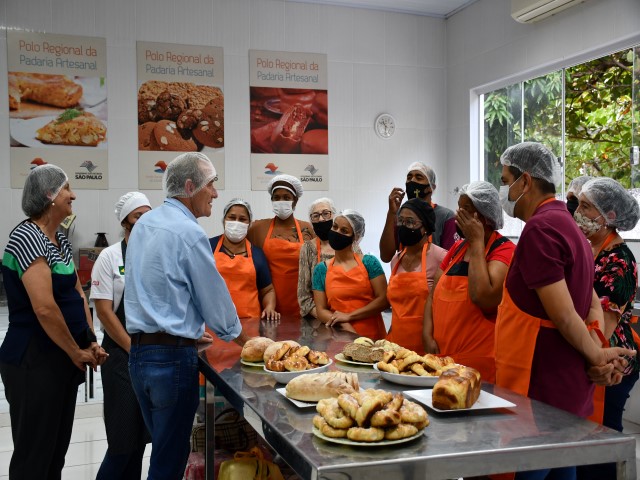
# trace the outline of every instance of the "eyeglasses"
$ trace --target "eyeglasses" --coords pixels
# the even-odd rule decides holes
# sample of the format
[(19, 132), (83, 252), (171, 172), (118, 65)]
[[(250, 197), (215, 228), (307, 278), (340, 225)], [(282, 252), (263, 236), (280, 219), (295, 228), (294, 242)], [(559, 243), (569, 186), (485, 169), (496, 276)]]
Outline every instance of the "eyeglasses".
[(333, 212), (329, 210), (324, 210), (321, 212), (317, 212), (310, 215), (310, 218), (313, 223), (318, 222), (321, 218), (324, 220), (329, 220), (332, 218)]
[(397, 222), (397, 226), (405, 226), (410, 229), (416, 229), (421, 227), (422, 226), (422, 222), (418, 220), (414, 220), (413, 218), (408, 218), (398, 217)]

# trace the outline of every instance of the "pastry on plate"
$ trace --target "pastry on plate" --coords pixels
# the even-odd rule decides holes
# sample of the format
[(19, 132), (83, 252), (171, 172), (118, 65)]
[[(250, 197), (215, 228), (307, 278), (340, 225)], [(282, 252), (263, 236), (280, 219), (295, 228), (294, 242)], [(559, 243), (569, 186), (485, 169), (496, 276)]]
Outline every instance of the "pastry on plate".
[(75, 109), (68, 109), (57, 117), (36, 131), (36, 138), (42, 142), (49, 144), (79, 146), (96, 146), (106, 139), (106, 126), (94, 115), (88, 112)]

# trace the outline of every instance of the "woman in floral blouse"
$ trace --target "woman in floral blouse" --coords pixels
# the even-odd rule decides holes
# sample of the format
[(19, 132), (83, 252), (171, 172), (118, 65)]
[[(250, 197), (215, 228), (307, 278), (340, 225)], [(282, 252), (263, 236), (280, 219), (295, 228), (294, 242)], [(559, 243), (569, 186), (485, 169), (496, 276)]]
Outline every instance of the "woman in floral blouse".
[[(632, 312), (637, 285), (637, 266), (634, 256), (618, 232), (631, 230), (635, 227), (640, 217), (640, 209), (635, 198), (616, 181), (610, 178), (599, 177), (585, 183), (579, 196), (579, 205), (574, 215), (576, 222), (591, 243), (595, 261), (594, 290), (600, 299), (604, 313), (605, 325), (604, 334), (611, 346), (617, 346), (638, 349), (631, 327)], [(634, 385), (639, 377), (640, 364), (637, 357), (629, 358), (622, 382), (614, 386), (606, 387), (605, 395), (603, 425), (622, 432), (622, 416), (625, 404)], [(578, 479), (615, 478), (615, 463), (579, 468)]]

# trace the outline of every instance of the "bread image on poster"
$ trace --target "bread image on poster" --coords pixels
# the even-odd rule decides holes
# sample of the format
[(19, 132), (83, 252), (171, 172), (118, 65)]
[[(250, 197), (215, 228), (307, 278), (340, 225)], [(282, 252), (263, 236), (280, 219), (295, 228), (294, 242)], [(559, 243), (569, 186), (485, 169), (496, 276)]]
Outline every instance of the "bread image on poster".
[(199, 85), (189, 82), (170, 82), (155, 80), (150, 80), (142, 83), (138, 91), (138, 148), (142, 151), (200, 151), (205, 147), (219, 149), (224, 147), (224, 95), (220, 88), (208, 85)]
[(250, 87), (251, 153), (298, 154), (328, 154), (328, 131), (327, 90), (321, 90), (265, 87)]
[(66, 75), (9, 71), (8, 76), (8, 87), (10, 126), (12, 146), (44, 148), (62, 146), (85, 147), (106, 147), (107, 131), (107, 111), (106, 107), (107, 93), (104, 77), (75, 77)]

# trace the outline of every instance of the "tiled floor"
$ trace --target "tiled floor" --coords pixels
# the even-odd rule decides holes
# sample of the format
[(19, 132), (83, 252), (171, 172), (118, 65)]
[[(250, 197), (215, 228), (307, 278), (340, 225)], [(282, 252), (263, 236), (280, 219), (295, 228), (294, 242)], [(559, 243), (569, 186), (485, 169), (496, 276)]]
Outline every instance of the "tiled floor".
[[(66, 465), (63, 471), (62, 480), (94, 480), (107, 447), (106, 436), (102, 415), (102, 393), (99, 372), (94, 379), (95, 390), (93, 399), (88, 399), (84, 387), (79, 388), (78, 401), (71, 441), (66, 458)], [(0, 381), (0, 480), (7, 480), (9, 464), (13, 447), (10, 428), (10, 420), (2, 383)], [(636, 437), (636, 460), (637, 470), (640, 474), (640, 425), (625, 421), (625, 433), (631, 434)], [(8, 321), (5, 307), (0, 307), (0, 343), (4, 338)], [(149, 444), (145, 452), (142, 479), (146, 478), (151, 448)]]

